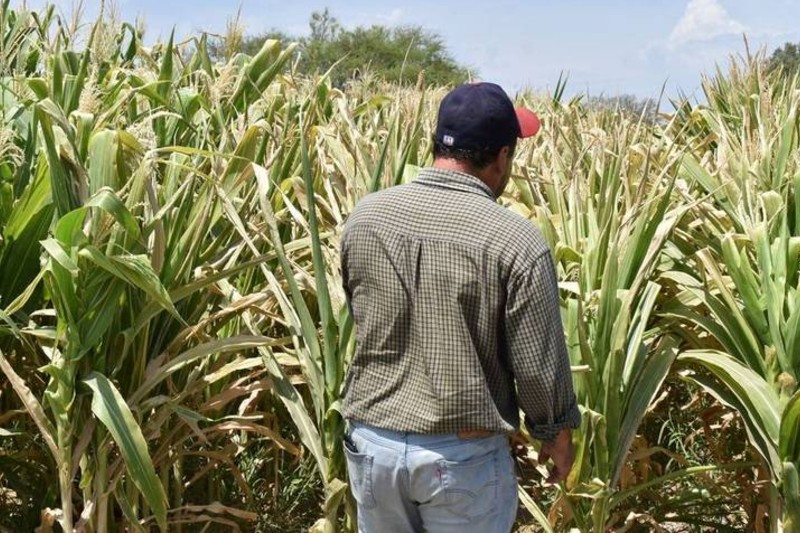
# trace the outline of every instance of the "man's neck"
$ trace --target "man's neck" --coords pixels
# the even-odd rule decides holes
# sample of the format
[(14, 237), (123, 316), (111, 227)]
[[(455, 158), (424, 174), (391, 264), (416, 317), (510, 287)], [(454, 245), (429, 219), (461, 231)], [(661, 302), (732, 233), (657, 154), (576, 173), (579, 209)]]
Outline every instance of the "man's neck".
[(487, 180), (484, 176), (477, 172), (469, 165), (457, 160), (441, 158), (438, 158), (434, 160), (432, 167), (437, 169), (453, 171), (468, 174), (482, 181), (494, 191), (494, 187)]
[(472, 175), (480, 179), (480, 178), (470, 166), (458, 160), (452, 159), (436, 158), (433, 163), (433, 167), (439, 169), (459, 172)]

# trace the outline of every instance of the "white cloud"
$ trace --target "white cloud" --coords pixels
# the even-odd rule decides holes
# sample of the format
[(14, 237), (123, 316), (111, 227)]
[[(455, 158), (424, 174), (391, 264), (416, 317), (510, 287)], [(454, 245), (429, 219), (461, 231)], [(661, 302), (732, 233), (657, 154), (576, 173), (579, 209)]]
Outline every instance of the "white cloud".
[(383, 23), (390, 26), (398, 23), (402, 18), (404, 13), (402, 9), (398, 8), (393, 8), (390, 13), (385, 14), (377, 16)]
[(747, 31), (747, 27), (730, 16), (719, 0), (690, 0), (683, 15), (671, 32), (667, 42), (668, 47), (672, 49), (693, 42), (710, 41), (718, 37), (732, 35), (737, 35)]

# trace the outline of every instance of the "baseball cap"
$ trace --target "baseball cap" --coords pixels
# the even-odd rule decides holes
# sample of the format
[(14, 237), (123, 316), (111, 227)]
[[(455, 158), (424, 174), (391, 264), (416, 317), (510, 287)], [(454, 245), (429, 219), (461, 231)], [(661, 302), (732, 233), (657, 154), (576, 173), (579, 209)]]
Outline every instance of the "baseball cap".
[(515, 108), (511, 100), (501, 87), (493, 83), (480, 82), (458, 86), (445, 96), (440, 104), (435, 139), (442, 144), (449, 147), (474, 150), (487, 148), (494, 149), (511, 144), (515, 138), (526, 138), (534, 135), (540, 130), (540, 121), (536, 114), (525, 108)]

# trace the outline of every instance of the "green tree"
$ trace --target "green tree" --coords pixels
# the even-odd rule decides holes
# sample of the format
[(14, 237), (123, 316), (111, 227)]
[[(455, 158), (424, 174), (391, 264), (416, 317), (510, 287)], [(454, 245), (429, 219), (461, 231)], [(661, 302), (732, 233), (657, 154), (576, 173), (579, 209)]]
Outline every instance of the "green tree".
[(470, 70), (456, 61), (447, 48), (441, 36), (419, 26), (390, 27), (378, 25), (345, 29), (328, 9), (311, 13), (309, 21), (309, 37), (296, 37), (275, 29), (257, 35), (245, 36), (232, 42), (227, 41), (209, 47), (211, 54), (219, 59), (229, 57), (236, 51), (252, 55), (260, 49), (264, 41), (268, 39), (300, 43), (297, 52), (297, 68), (300, 73), (309, 75), (326, 72), (336, 65), (330, 75), (334, 85), (341, 86), (348, 80), (361, 78), (369, 73), (389, 82), (404, 84), (415, 84), (422, 74), (425, 85), (452, 85), (466, 82), (470, 76)]
[(425, 82), (432, 85), (442, 85), (462, 83), (470, 77), (467, 69), (457, 64), (448, 51), (441, 37), (420, 27), (400, 27), (392, 28), (376, 25), (368, 28), (357, 28), (351, 31), (343, 32), (339, 37), (328, 44), (332, 57), (341, 57), (341, 66), (334, 77), (334, 83), (341, 83), (343, 77), (357, 77), (366, 69), (391, 82), (406, 83), (415, 83), (423, 70)]
[(786, 74), (792, 75), (800, 71), (800, 44), (787, 42), (781, 47), (773, 51), (769, 61), (770, 69), (782, 68)]
[(341, 33), (342, 28), (337, 19), (330, 13), (326, 7), (323, 12), (313, 11), (309, 21), (309, 25), (311, 32), (311, 41), (327, 42), (332, 41)]

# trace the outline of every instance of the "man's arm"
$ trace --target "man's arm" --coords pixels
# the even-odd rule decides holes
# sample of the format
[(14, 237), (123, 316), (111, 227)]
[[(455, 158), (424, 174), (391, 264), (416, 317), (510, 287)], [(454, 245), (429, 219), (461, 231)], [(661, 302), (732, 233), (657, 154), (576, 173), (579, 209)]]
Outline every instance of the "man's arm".
[(525, 423), (532, 437), (543, 441), (540, 464), (552, 457), (554, 465), (549, 481), (556, 482), (565, 478), (571, 466), (573, 456), (570, 429), (580, 425), (580, 416), (573, 388), (570, 366), (561, 317), (556, 273), (549, 250), (536, 258), (530, 267), (512, 277), (508, 289), (505, 322), (505, 329), (510, 361), (516, 382), (518, 402), (525, 415)]
[(352, 304), (352, 295), (350, 287), (347, 247), (347, 234), (344, 230), (340, 242), (339, 256), (340, 262), (340, 270), (343, 290), (345, 295), (345, 301), (352, 319), (355, 320)]

